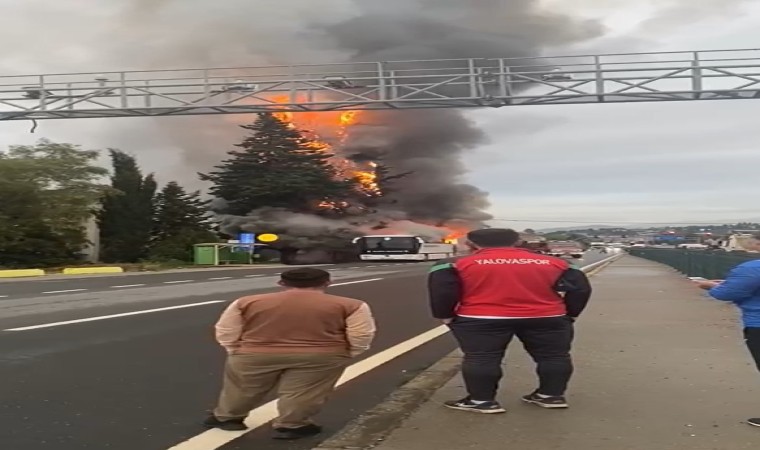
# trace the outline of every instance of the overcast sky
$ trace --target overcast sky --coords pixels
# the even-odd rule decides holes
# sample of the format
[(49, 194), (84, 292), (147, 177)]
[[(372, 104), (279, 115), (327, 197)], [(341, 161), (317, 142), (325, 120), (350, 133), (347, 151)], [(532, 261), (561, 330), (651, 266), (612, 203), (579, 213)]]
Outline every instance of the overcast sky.
[[(594, 224), (617, 223), (703, 222), (760, 219), (760, 211), (754, 199), (760, 163), (760, 127), (755, 125), (760, 103), (752, 101), (699, 102), (598, 105), (537, 106), (478, 111), (472, 115), (490, 134), (492, 143), (474, 153), (469, 161), (471, 182), (491, 193), (493, 215), (501, 218), (520, 219), (514, 226), (556, 227), (576, 225), (541, 221), (576, 221)], [(604, 18), (614, 34), (590, 45), (607, 52), (750, 48), (760, 48), (760, 5), (734, 3), (735, 9), (717, 9), (718, 2), (703, 0), (688, 3), (699, 4), (717, 14), (702, 14), (695, 23), (675, 13), (666, 21), (646, 21), (653, 13), (648, 1), (582, 0), (558, 2), (553, 6), (582, 8), (583, 14)]]
[[(490, 135), (490, 143), (471, 152), (466, 161), (470, 171), (468, 181), (491, 194), (493, 216), (516, 221), (503, 223), (518, 227), (550, 227), (580, 224), (738, 221), (760, 218), (755, 202), (760, 160), (760, 127), (756, 126), (760, 102), (750, 101), (701, 102), (518, 107), (472, 111), (469, 115)], [(547, 7), (603, 20), (610, 30), (605, 37), (564, 51), (629, 52), (760, 47), (760, 6), (752, 2), (701, 0), (545, 0)], [(124, 30), (109, 22), (110, 8), (93, 0), (0, 0), (0, 36), (6, 44), (0, 59), (0, 68), (5, 73), (41, 72), (67, 70), (131, 69), (130, 62), (138, 59), (118, 51), (129, 48), (138, 53), (150, 50), (139, 38), (112, 43), (110, 52), (100, 53), (96, 61), (86, 49), (86, 40), (125, 39)], [(117, 146), (137, 154), (146, 169), (156, 171), (161, 179), (189, 178), (182, 143), (160, 134), (156, 122), (139, 119), (41, 122), (37, 134), (30, 135), (28, 122), (0, 123), (0, 146), (30, 143), (42, 137), (78, 143), (91, 148)], [(128, 145), (113, 138), (130, 132), (132, 138)], [(145, 0), (142, 5), (158, 4), (160, 0)], [(202, 165), (219, 158), (210, 154)], [(68, 38), (77, 40), (77, 45), (66, 44)]]

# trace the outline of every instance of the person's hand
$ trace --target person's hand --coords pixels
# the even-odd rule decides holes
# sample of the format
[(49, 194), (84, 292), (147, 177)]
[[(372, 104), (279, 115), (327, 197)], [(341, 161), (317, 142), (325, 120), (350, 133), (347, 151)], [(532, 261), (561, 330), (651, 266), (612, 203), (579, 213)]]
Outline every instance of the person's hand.
[(721, 284), (721, 281), (713, 280), (705, 280), (703, 281), (697, 281), (696, 283), (698, 287), (704, 290), (709, 290)]
[(240, 345), (236, 343), (232, 344), (222, 345), (222, 347), (227, 354), (228, 355), (233, 355), (237, 353), (240, 347)]
[(450, 325), (453, 321), (455, 319), (451, 318), (446, 318), (448, 319), (441, 319), (441, 322), (445, 325)]
[(349, 355), (352, 359), (353, 358), (357, 357), (369, 350), (369, 347), (351, 347), (349, 350)]

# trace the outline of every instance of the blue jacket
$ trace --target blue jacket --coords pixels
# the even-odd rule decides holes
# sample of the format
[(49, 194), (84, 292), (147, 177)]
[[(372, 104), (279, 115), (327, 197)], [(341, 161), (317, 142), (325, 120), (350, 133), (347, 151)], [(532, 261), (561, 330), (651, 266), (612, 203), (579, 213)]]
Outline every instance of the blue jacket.
[(723, 283), (710, 290), (709, 293), (714, 299), (725, 301), (732, 302), (738, 306), (742, 312), (743, 322), (745, 327), (760, 327), (760, 259), (743, 263), (732, 269)]

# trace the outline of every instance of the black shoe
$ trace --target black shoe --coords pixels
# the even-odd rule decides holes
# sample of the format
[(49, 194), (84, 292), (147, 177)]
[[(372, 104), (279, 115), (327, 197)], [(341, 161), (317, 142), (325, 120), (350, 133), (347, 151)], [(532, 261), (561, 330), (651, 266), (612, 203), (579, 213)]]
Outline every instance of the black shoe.
[(752, 426), (759, 427), (760, 427), (760, 418), (752, 418), (747, 420), (747, 423)]
[(569, 406), (564, 396), (557, 396), (543, 397), (538, 395), (537, 392), (532, 393), (521, 398), (524, 402), (533, 404), (544, 408), (551, 409), (561, 409), (568, 408)]
[(235, 419), (224, 421), (219, 420), (212, 414), (203, 421), (202, 423), (205, 427), (210, 428), (216, 428), (221, 429), (227, 431), (240, 431), (248, 429), (244, 423), (244, 419)]
[(295, 440), (314, 436), (320, 434), (322, 431), (322, 427), (314, 424), (311, 424), (296, 428), (275, 428), (272, 437), (273, 439), (288, 440)]
[(445, 407), (458, 410), (475, 412), (483, 414), (494, 414), (505, 413), (506, 411), (497, 401), (489, 401), (481, 403), (476, 403), (468, 398), (456, 401), (449, 401), (444, 403)]

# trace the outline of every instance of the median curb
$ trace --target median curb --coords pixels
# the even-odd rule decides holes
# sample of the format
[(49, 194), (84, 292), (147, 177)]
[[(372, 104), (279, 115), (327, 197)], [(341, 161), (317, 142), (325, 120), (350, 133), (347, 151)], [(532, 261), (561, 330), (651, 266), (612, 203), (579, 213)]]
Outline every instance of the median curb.
[(86, 267), (66, 268), (65, 267), (61, 273), (64, 275), (79, 275), (102, 274), (117, 274), (124, 273), (124, 269), (122, 267), (108, 266), (102, 267)]
[(35, 277), (44, 276), (45, 272), (40, 269), (20, 269), (18, 270), (0, 270), (0, 278), (12, 278), (31, 277)]
[(321, 443), (315, 450), (350, 450), (370, 449), (378, 445), (409, 416), (419, 407), (431, 398), (433, 394), (455, 376), (459, 371), (461, 363), (461, 351), (456, 350), (431, 366), (388, 396), (384, 401), (356, 418), (337, 433)]
[[(373, 408), (362, 414), (312, 450), (369, 450), (379, 445), (410, 416), (432, 397), (434, 393), (458, 374), (461, 366), (461, 351), (457, 349), (422, 372), (410, 381), (392, 393), (383, 401)], [(591, 265), (587, 274), (590, 278), (625, 256), (624, 252)]]

